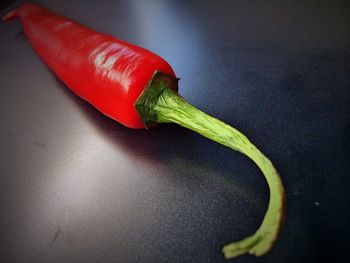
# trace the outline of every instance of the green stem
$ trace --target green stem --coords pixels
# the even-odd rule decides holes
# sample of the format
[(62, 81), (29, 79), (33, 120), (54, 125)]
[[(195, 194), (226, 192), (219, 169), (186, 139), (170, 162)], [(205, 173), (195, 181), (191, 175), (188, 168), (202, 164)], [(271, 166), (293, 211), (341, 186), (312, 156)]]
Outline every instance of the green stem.
[(268, 158), (255, 147), (248, 139), (248, 138), (236, 129), (215, 118), (208, 115), (188, 103), (173, 90), (177, 90), (177, 80), (168, 75), (156, 71), (148, 86), (135, 104), (135, 108), (146, 125), (150, 125), (155, 122), (158, 123), (175, 123), (192, 130), (216, 142), (242, 153), (254, 161), (266, 178), (270, 191), (270, 196), (268, 208), (261, 225), (254, 234), (240, 241), (233, 242), (224, 246), (222, 250), (224, 254), (225, 258), (231, 258), (248, 253), (258, 256), (265, 254), (270, 250), (275, 242), (280, 231), (282, 222), (284, 217), (285, 195), (283, 184), (275, 168)]

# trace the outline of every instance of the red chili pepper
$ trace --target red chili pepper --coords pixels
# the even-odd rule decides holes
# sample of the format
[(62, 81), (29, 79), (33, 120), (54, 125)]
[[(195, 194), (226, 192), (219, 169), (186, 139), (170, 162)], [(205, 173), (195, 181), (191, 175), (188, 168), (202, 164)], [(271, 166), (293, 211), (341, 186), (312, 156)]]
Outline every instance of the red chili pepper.
[(120, 122), (124, 125), (131, 128), (145, 128), (134, 107), (135, 102), (142, 92), (156, 70), (163, 72), (175, 77), (173, 70), (165, 60), (151, 52), (142, 48), (117, 39), (102, 33), (98, 33), (86, 27), (55, 14), (36, 4), (24, 4), (8, 14), (3, 20), (7, 20), (16, 17), (21, 21), (25, 33), (35, 50), (55, 74), (72, 90), (78, 95), (93, 105), (106, 115)]
[(104, 34), (98, 33), (79, 24), (51, 12), (45, 8), (35, 4), (24, 4), (4, 16), (4, 21), (14, 18), (18, 18), (22, 24), (25, 34), (38, 54), (53, 72), (76, 94), (90, 103), (103, 113), (130, 128), (141, 128), (148, 127), (156, 123), (170, 122), (179, 124), (223, 145), (241, 152), (253, 160), (260, 168), (267, 180), (270, 190), (270, 197), (268, 209), (261, 225), (255, 233), (243, 240), (226, 245), (223, 249), (226, 258), (231, 258), (247, 253), (259, 256), (268, 252), (272, 247), (279, 233), (284, 216), (285, 194), (281, 180), (276, 170), (270, 161), (240, 132), (234, 128), (204, 113), (192, 106), (177, 94), (177, 79), (174, 72), (166, 61), (149, 51)]

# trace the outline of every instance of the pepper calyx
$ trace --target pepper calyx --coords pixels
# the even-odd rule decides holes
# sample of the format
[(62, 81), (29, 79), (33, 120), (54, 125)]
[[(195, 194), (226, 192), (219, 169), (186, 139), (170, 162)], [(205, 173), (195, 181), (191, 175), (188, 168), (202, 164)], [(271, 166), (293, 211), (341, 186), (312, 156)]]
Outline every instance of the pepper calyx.
[(154, 110), (153, 110), (156, 105), (159, 98), (163, 92), (167, 89), (173, 90), (174, 92), (178, 92), (178, 83), (179, 79), (174, 77), (170, 75), (159, 71), (155, 71), (152, 77), (144, 90), (136, 101), (134, 106), (141, 120), (146, 128), (155, 125), (157, 122), (157, 116)]

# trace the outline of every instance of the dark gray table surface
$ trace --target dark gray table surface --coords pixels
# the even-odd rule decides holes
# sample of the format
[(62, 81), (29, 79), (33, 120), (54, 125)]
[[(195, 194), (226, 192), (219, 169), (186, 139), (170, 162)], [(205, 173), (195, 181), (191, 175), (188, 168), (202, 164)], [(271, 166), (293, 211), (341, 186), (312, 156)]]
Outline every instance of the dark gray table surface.
[[(264, 179), (255, 165), (245, 157), (175, 125), (160, 125), (148, 130), (130, 130), (104, 116), (69, 91), (47, 68), (31, 48), (17, 20), (0, 26), (0, 262), (225, 262), (220, 251), (224, 244), (252, 233), (259, 225), (267, 207), (268, 189)], [(344, 1), (60, 1), (38, 1), (52, 10), (93, 28), (149, 49), (166, 59), (180, 78), (180, 93), (194, 105), (234, 126), (246, 134), (277, 166), (285, 184), (287, 195), (287, 214), (284, 229), (274, 249), (262, 258), (243, 256), (231, 262), (343, 262), (350, 245), (349, 217), (350, 121), (350, 5)], [(2, 7), (1, 16), (12, 7), (15, 3)]]

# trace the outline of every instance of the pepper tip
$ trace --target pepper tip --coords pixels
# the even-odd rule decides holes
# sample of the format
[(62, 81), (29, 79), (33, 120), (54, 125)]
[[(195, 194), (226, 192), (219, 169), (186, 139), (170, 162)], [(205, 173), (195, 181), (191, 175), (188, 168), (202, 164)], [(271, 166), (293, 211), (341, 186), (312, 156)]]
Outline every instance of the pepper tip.
[(16, 17), (17, 15), (16, 9), (9, 11), (7, 14), (2, 17), (2, 21), (6, 22), (7, 21), (12, 19)]

